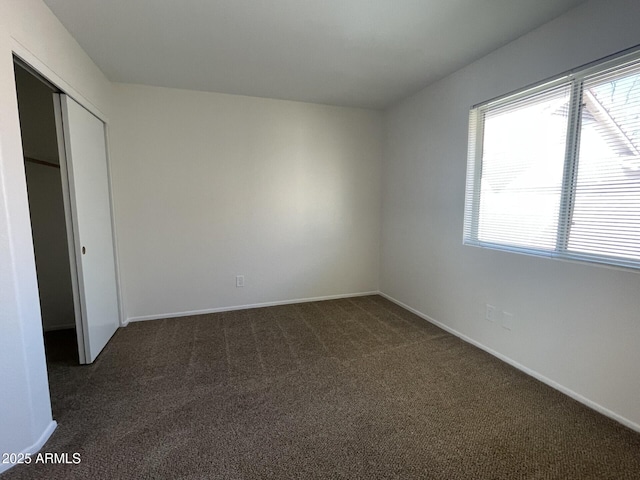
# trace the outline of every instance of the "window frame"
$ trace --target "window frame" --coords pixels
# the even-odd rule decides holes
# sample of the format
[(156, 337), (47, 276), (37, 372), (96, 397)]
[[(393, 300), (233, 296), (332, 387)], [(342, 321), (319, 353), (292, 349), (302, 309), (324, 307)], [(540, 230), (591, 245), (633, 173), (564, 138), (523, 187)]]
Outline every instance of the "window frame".
[[(594, 76), (619, 69), (640, 62), (640, 45), (579, 67), (521, 89), (472, 106), (469, 115), (468, 151), (464, 209), (463, 244), (466, 245), (522, 254), (591, 264), (640, 272), (640, 259), (634, 260), (600, 254), (582, 253), (568, 250), (571, 217), (577, 191), (572, 188), (578, 174), (578, 159), (580, 144), (581, 119), (584, 106), (582, 99), (584, 82)], [(550, 89), (558, 87), (566, 83), (570, 88), (570, 94), (566, 141), (560, 202), (555, 248), (551, 250), (513, 245), (480, 240), (478, 234), (480, 219), (480, 202), (482, 182), (482, 167), (484, 135), (485, 112), (532, 96)]]

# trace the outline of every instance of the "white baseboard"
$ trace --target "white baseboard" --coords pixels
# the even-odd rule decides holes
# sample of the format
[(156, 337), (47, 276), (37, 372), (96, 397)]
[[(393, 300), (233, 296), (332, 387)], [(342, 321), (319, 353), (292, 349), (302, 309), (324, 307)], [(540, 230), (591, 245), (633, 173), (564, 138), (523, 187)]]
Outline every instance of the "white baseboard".
[(315, 297), (269, 302), (223, 307), (201, 310), (167, 313), (132, 317), (128, 318), (123, 324), (124, 327), (130, 322), (136, 322), (150, 320), (155, 320), (178, 317), (191, 316), (240, 310), (291, 304), (330, 300), (379, 294), (378, 290), (377, 291), (362, 292)]
[(597, 403), (535, 371), (467, 336), (396, 299), (382, 292), (378, 294), (387, 299), (448, 332), (465, 341), (481, 349), (521, 371), (596, 411), (635, 431), (640, 432), (640, 425), (620, 415)]
[[(34, 455), (43, 447), (46, 442), (54, 432), (57, 426), (57, 422), (53, 419), (47, 426), (35, 443), (24, 449), (18, 453), (23, 454), (27, 454)], [(14, 466), (13, 464), (6, 464), (0, 463), (0, 474), (8, 470)]]

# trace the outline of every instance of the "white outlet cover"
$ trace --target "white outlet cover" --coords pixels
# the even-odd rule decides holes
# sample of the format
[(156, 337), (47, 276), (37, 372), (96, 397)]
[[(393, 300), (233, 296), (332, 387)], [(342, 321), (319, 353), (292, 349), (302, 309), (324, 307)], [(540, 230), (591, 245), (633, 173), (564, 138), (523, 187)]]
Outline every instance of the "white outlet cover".
[(485, 318), (489, 321), (495, 321), (496, 317), (496, 307), (492, 305), (488, 304), (486, 304)]
[(502, 316), (502, 327), (508, 330), (512, 330), (513, 326), (513, 314), (508, 312), (504, 312)]

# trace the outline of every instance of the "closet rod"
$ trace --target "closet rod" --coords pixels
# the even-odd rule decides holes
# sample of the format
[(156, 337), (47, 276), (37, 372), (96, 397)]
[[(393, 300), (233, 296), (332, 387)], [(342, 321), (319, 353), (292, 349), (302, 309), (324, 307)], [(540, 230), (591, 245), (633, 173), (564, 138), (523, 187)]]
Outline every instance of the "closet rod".
[(38, 164), (47, 166), (60, 169), (60, 164), (55, 164), (51, 162), (41, 160), (29, 157), (24, 157), (25, 161)]

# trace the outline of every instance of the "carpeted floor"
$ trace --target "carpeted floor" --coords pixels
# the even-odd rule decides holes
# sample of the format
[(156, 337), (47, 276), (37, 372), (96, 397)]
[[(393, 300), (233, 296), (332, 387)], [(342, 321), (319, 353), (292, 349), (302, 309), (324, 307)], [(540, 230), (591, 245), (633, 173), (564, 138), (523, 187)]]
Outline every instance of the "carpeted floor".
[(54, 416), (60, 425), (42, 451), (81, 453), (80, 465), (31, 465), (14, 467), (1, 479), (200, 479), (305, 478), (340, 479), (411, 478), (440, 479), (640, 479), (640, 436), (377, 296), (373, 296), (137, 323), (119, 331), (93, 366), (80, 367), (59, 356), (49, 367)]

